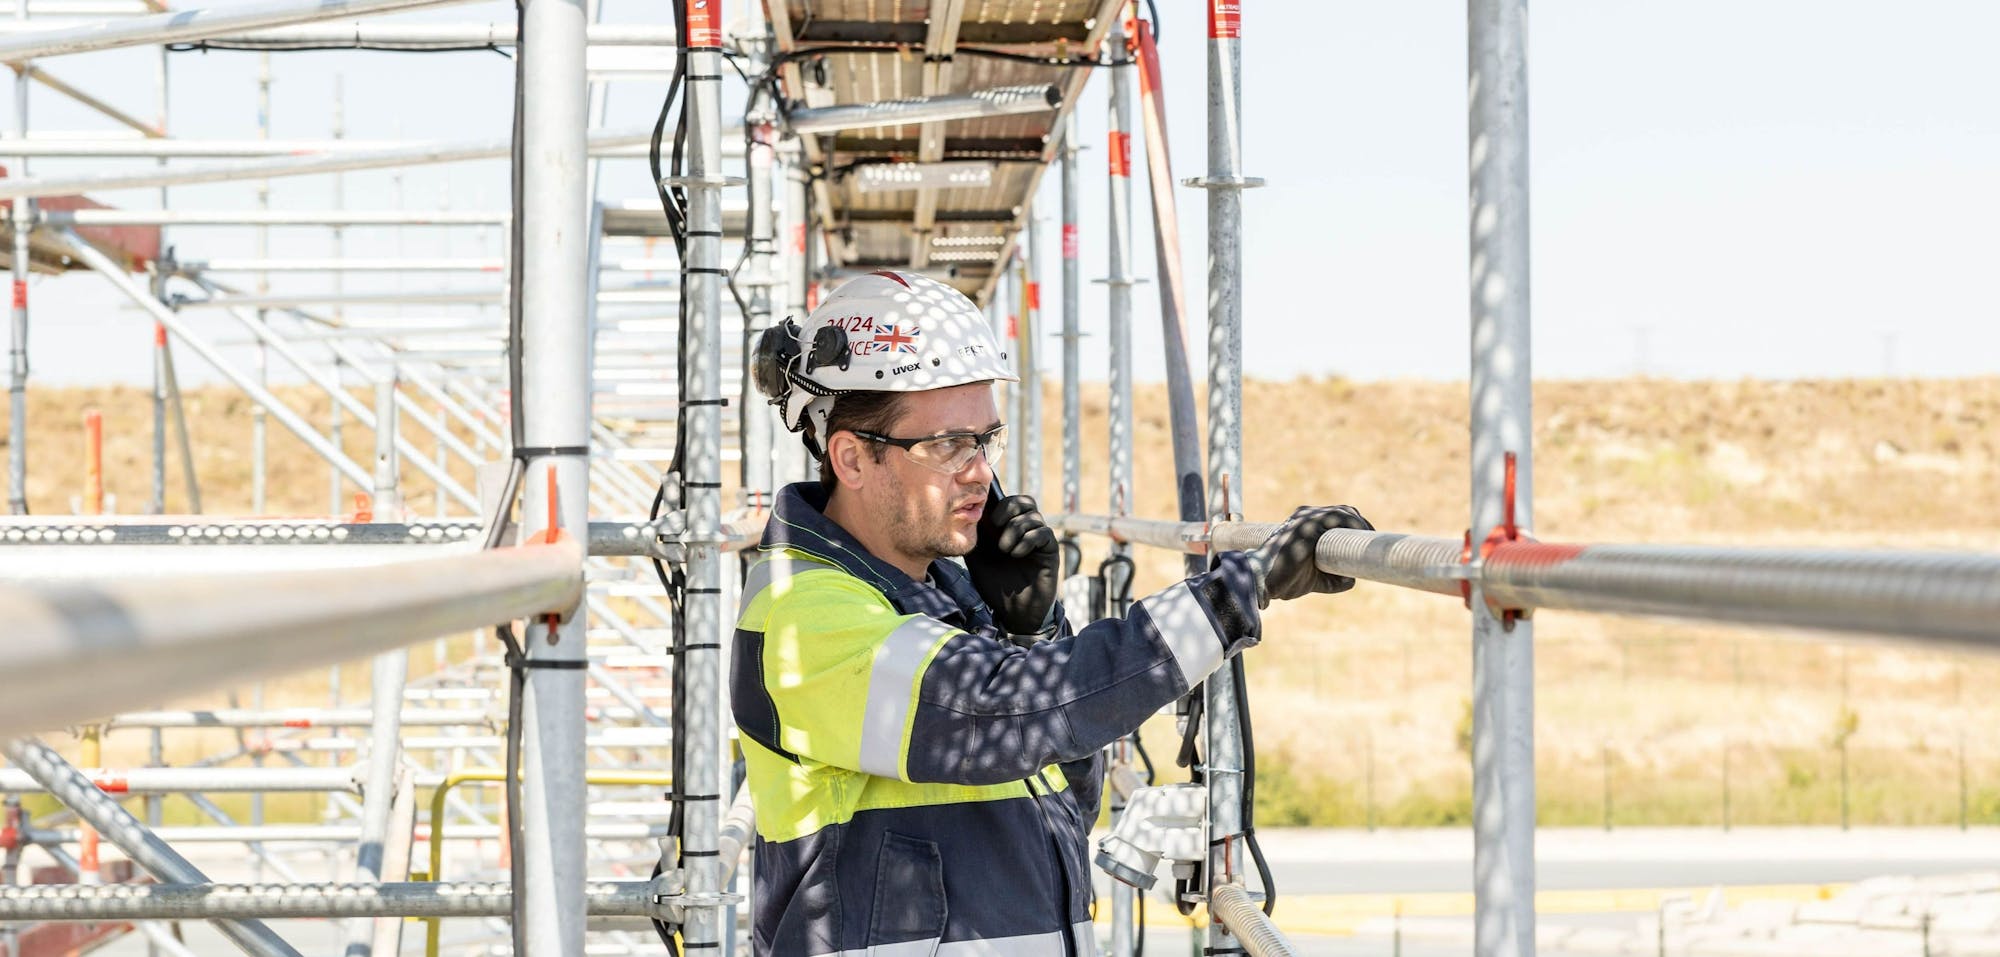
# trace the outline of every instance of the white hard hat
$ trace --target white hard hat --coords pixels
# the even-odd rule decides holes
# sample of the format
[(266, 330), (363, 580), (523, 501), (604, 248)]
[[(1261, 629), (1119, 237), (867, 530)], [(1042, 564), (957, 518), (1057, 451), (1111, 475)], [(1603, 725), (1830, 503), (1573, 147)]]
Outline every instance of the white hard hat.
[(811, 425), (808, 442), (816, 451), (825, 449), (827, 418), (838, 395), (855, 392), (917, 392), (987, 381), (1017, 381), (985, 315), (968, 297), (946, 284), (912, 273), (883, 270), (854, 278), (831, 292), (802, 324), (787, 320), (766, 330), (759, 341), (753, 369), (759, 389), (781, 408), (785, 427), (799, 433)]

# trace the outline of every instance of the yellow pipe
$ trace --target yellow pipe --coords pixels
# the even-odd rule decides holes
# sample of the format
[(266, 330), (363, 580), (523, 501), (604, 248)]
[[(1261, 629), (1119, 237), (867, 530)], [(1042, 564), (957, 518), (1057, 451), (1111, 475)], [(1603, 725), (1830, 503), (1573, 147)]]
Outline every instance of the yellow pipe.
[[(499, 783), (505, 780), (505, 772), (488, 770), (457, 770), (449, 773), (434, 791), (431, 803), (429, 846), (430, 881), (442, 881), (443, 851), (447, 796), (454, 787), (466, 783)], [(593, 786), (671, 786), (673, 779), (666, 773), (591, 771), (585, 774), (585, 784)], [(438, 957), (441, 933), (441, 918), (426, 918), (426, 957)], [(507, 806), (506, 813), (511, 815), (517, 810)], [(509, 854), (519, 852), (509, 843)]]

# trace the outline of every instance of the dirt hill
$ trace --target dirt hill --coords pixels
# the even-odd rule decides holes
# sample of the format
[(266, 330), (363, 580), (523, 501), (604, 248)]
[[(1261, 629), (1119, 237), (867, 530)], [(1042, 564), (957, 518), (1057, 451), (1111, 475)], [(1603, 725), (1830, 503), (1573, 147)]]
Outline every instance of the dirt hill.
[[(1537, 745), (1543, 818), (1552, 823), (1718, 823), (1838, 822), (1844, 804), (1853, 823), (2000, 821), (2000, 746), (1978, 732), (2000, 719), (2000, 670), (1991, 659), (1759, 632), (1545, 612), (1537, 621)], [(1646, 380), (1541, 383), (1536, 389), (1535, 530), (1544, 540), (1871, 545), (2000, 551), (2000, 379), (1968, 380), (1690, 383)], [(1348, 596), (1281, 606), (1269, 613), (1266, 642), (1250, 657), (1266, 823), (1460, 823), (1469, 815), (1467, 614), (1452, 600), (1363, 585)], [(1378, 527), (1456, 536), (1467, 524), (1466, 392), (1463, 383), (1250, 382), (1245, 394), (1246, 509), (1253, 518), (1279, 518), (1296, 504), (1345, 502), (1361, 508)], [(82, 485), (82, 411), (102, 409), (106, 430), (106, 484), (121, 512), (144, 511), (150, 493), (150, 398), (136, 389), (32, 389), (29, 502), (37, 513), (68, 512)], [(190, 392), (189, 411), (207, 512), (248, 513), (250, 404), (232, 391)], [(327, 469), (273, 422), (268, 512), (323, 515), (330, 508)], [(1164, 389), (1139, 390), (1137, 512), (1155, 518), (1173, 515)], [(1085, 391), (1083, 511), (1107, 511), (1105, 392)], [(1059, 398), (1051, 390), (1046, 405), (1044, 499), (1053, 506), (1059, 489)], [(1177, 558), (1143, 554), (1141, 592), (1176, 577)], [(1163, 718), (1147, 732), (1155, 758), (1172, 765), (1172, 729)], [(429, 483), (405, 467), (412, 511), (432, 514)], [(328, 422), (326, 396), (287, 393), (311, 422)], [(344, 444), (360, 458), (372, 441), (350, 421)], [(176, 477), (167, 508), (184, 508)]]

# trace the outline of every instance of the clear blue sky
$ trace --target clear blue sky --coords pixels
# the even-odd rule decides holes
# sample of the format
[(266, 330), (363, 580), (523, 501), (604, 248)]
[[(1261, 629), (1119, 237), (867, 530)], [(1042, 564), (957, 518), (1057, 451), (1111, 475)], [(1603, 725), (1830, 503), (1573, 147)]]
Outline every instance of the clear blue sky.
[[(1533, 5), (1530, 53), (1533, 177), (1535, 364), (1543, 377), (1658, 375), (1698, 377), (1988, 374), (2000, 365), (2000, 330), (1991, 282), (2000, 248), (2000, 115), (1990, 100), (2000, 85), (2000, 4), (1962, 0), (1687, 0), (1541, 0)], [(1336, 374), (1359, 378), (1461, 378), (1466, 354), (1465, 39), (1463, 4), (1288, 0), (1244, 4), (1246, 171), (1272, 184), (1247, 196), (1246, 365), (1251, 375)], [(511, 63), (490, 54), (289, 53), (275, 56), (273, 136), (327, 137), (335, 76), (343, 77), (350, 137), (492, 138), (506, 135)], [(149, 326), (94, 277), (36, 280), (35, 366), (42, 381), (144, 380)], [(185, 138), (255, 136), (256, 54), (175, 54), (171, 128)], [(1161, 3), (1176, 177), (1204, 172), (1204, 27), (1198, 3)], [(46, 67), (143, 116), (152, 115), (154, 52), (115, 51), (48, 61)], [(400, 203), (489, 209), (505, 200), (503, 163), (414, 168), (401, 177)], [(467, 232), (349, 230), (354, 254), (498, 255), (500, 237)], [(1104, 274), (1104, 152), (1084, 155), (1086, 275)], [(1179, 188), (1190, 303), (1205, 302), (1204, 194)], [(187, 259), (252, 254), (249, 230), (184, 229), (174, 239)], [(38, 130), (107, 129), (105, 122), (39, 88), (30, 111)], [(612, 126), (649, 122), (660, 85), (621, 83), (614, 89)], [(380, 209), (400, 202), (391, 172), (349, 174), (348, 205)], [(1159, 377), (1157, 306), (1149, 287), (1139, 289), (1139, 375)], [(275, 206), (329, 205), (329, 177), (274, 181)], [(177, 189), (175, 205), (249, 207), (251, 185)], [(1108, 83), (1100, 74), (1078, 104), (1085, 144), (1102, 143)], [(404, 19), (510, 21), (512, 6), (485, 2), (431, 10)], [(326, 255), (324, 233), (281, 229), (271, 239), (277, 256)], [(646, 196), (640, 165), (607, 164), (605, 197)], [(666, 5), (609, 0), (608, 21), (645, 22)], [(135, 162), (44, 161), (34, 173), (123, 168)], [(1085, 290), (1086, 331), (1102, 333), (1104, 288)], [(1104, 369), (1102, 334), (1086, 342), (1085, 368)], [(153, 206), (155, 192), (100, 195), (121, 205)], [(1203, 315), (1189, 317), (1199, 369)], [(348, 288), (393, 288), (395, 280), (353, 280)], [(0, 123), (12, 131), (11, 99), (0, 107)], [(1043, 193), (1053, 216), (1055, 176)]]

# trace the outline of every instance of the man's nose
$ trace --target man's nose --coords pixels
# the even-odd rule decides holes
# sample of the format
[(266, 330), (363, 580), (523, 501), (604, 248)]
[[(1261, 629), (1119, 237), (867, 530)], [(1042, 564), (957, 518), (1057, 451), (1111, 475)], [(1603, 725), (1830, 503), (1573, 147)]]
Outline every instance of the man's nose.
[(982, 487), (991, 483), (996, 473), (992, 464), (988, 459), (985, 448), (981, 448), (968, 462), (965, 468), (961, 469), (958, 477), (963, 483)]

